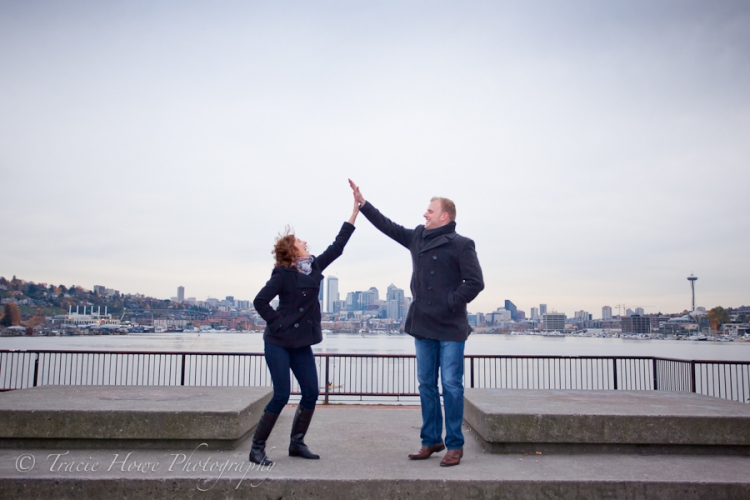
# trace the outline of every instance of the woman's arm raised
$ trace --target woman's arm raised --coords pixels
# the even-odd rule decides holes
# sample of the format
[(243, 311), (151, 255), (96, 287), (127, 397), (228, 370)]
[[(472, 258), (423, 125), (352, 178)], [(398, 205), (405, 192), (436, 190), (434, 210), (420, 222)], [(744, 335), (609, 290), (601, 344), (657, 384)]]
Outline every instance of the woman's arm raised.
[(359, 212), (359, 204), (355, 193), (354, 198), (354, 204), (353, 211), (348, 222), (350, 223), (348, 224), (354, 225), (356, 219)]
[(332, 244), (322, 253), (315, 258), (316, 261), (321, 271), (327, 267), (337, 258), (343, 253), (344, 248), (355, 229), (354, 223), (359, 212), (359, 206), (355, 197), (354, 207), (349, 220), (343, 224), (339, 233)]

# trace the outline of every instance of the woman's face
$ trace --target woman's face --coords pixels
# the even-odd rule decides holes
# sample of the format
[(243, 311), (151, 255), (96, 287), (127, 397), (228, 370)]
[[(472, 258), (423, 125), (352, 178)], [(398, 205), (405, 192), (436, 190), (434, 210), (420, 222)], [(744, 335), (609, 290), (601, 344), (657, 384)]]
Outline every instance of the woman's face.
[(299, 256), (302, 257), (306, 257), (310, 255), (307, 249), (307, 242), (295, 237), (295, 242), (294, 244)]

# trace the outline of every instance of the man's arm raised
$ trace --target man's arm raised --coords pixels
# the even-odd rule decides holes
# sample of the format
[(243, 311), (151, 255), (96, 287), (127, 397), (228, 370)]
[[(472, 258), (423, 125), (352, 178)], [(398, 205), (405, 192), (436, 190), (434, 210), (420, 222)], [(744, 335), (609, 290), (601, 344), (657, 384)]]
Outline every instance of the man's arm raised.
[(366, 204), (366, 201), (361, 192), (358, 186), (350, 179), (348, 179), (349, 184), (353, 191), (355, 199), (357, 202), (360, 208)]
[(360, 188), (349, 178), (350, 186), (354, 193), (355, 198), (360, 207), (361, 213), (380, 231), (400, 244), (408, 248), (414, 235), (414, 230), (405, 228), (382, 215), (372, 204), (367, 202), (361, 193)]

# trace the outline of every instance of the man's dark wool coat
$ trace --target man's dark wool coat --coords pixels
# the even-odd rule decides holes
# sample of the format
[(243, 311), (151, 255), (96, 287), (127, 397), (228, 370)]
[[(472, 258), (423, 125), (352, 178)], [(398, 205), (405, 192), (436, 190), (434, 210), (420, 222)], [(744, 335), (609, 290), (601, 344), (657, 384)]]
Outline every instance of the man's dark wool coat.
[(455, 232), (455, 221), (436, 229), (426, 230), (423, 224), (413, 229), (404, 228), (382, 215), (369, 201), (359, 210), (376, 228), (411, 251), (413, 266), (411, 282), (412, 302), (409, 309), (405, 326), (406, 333), (418, 338), (427, 338), (442, 341), (465, 341), (471, 331), (467, 315), (467, 306), (484, 288), (483, 277), (473, 241)]
[[(273, 269), (271, 278), (255, 297), (253, 304), (257, 312), (267, 323), (263, 338), (265, 342), (288, 348), (305, 347), (322, 342), (321, 313), (318, 298), (320, 285), (323, 278), (322, 271), (343, 253), (344, 248), (355, 228), (352, 224), (345, 222), (335, 240), (323, 253), (313, 259), (311, 273), (307, 275), (298, 271), (296, 266), (292, 268), (277, 266)], [(269, 304), (277, 295), (279, 299), (279, 305), (276, 311)]]

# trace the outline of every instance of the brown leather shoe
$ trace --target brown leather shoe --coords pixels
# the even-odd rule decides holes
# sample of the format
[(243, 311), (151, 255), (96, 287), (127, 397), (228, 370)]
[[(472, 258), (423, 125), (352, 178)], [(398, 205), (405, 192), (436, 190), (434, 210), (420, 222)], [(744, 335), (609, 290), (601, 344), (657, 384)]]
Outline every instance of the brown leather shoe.
[(439, 465), (443, 467), (455, 466), (460, 464), (460, 460), (463, 456), (463, 449), (459, 449), (455, 450), (448, 450)]
[(440, 444), (432, 446), (424, 446), (420, 449), (418, 453), (408, 455), (410, 459), (415, 460), (423, 460), (428, 458), (434, 453), (442, 451), (446, 448), (442, 442)]

